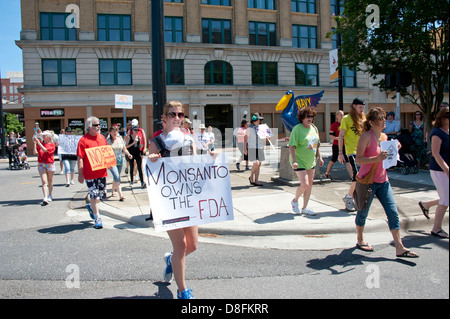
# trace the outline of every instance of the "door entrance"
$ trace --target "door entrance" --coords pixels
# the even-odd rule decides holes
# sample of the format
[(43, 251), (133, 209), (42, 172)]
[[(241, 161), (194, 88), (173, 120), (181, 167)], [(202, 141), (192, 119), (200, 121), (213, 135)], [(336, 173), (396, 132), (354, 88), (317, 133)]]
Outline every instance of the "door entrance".
[(221, 135), (221, 142), (216, 135), (216, 145), (224, 146), (225, 138), (225, 128), (233, 128), (233, 110), (232, 105), (228, 104), (223, 105), (206, 105), (205, 108), (205, 123), (204, 123), (206, 127), (211, 126), (213, 127), (213, 133), (215, 128), (220, 131)]
[(62, 128), (61, 124), (61, 120), (39, 120), (40, 124), (41, 131), (50, 130), (54, 131), (55, 134), (60, 134), (60, 132)]

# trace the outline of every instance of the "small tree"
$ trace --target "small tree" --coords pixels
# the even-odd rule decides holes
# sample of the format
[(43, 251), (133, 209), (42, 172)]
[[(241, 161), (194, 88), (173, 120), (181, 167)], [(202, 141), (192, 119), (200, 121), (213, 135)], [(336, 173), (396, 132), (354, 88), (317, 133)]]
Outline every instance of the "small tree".
[(19, 122), (15, 114), (7, 113), (6, 116), (6, 122), (5, 120), (6, 125), (6, 129), (8, 133), (12, 131), (13, 132), (22, 134), (22, 133), (24, 130), (23, 124)]
[[(411, 72), (414, 86), (414, 90), (401, 89), (401, 95), (411, 102), (417, 105), (425, 115), (425, 119), (428, 130), (432, 129), (431, 124), (444, 98), (444, 87), (449, 78), (449, 16), (448, 12), (449, 0), (400, 0), (396, 1), (388, 0), (346, 0), (342, 16), (336, 17), (338, 27), (335, 32), (340, 33), (342, 38), (341, 53), (339, 60), (339, 65), (346, 65), (361, 70), (359, 66), (365, 65), (364, 71), (375, 79), (380, 75), (389, 74), (405, 71)], [(379, 8), (379, 28), (371, 28), (370, 24), (373, 14), (366, 14), (366, 7), (374, 2)], [(387, 90), (385, 82), (383, 78), (374, 84), (382, 90)]]

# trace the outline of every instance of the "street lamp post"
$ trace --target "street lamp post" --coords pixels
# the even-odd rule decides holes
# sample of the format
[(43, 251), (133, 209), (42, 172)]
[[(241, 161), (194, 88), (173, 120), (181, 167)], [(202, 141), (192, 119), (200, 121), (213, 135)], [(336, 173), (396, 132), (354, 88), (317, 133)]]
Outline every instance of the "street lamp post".
[[(6, 149), (5, 136), (4, 125), (3, 106), (3, 97), (1, 94), (0, 99), (1, 97), (0, 112), (0, 135), (1, 149), (0, 158), (5, 158), (6, 156)], [(0, 80), (1, 78), (1, 69), (0, 71)], [(0, 88), (1, 90), (1, 86), (0, 84)]]
[(0, 158), (5, 158), (6, 156), (6, 147), (5, 138), (4, 125), (3, 106), (3, 98), (1, 99), (0, 110), (0, 126), (1, 144), (1, 151)]
[(152, 31), (151, 33), (152, 37), (151, 41), (152, 49), (152, 79), (153, 113), (153, 127), (154, 133), (162, 128), (161, 121), (162, 111), (167, 99), (166, 94), (165, 54), (164, 25), (164, 4), (163, 0), (151, 0), (151, 27)]
[[(341, 64), (338, 70), (338, 100), (339, 110), (343, 110), (343, 77), (342, 66)], [(341, 36), (340, 31), (337, 35), (337, 38), (338, 56), (340, 60), (341, 54), (341, 46), (342, 42), (341, 41)], [(341, 8), (340, 1), (342, 0), (338, 0), (337, 3), (337, 10), (339, 16), (341, 13)], [(340, 25), (340, 21), (338, 19), (338, 26)]]

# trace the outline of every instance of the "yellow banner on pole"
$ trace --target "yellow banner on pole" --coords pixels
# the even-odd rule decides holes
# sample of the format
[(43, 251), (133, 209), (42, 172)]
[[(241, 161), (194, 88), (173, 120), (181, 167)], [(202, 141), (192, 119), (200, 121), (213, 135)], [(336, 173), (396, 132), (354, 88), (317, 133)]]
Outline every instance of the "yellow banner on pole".
[(330, 80), (334, 80), (338, 79), (338, 69), (337, 71), (338, 63), (338, 51), (336, 48), (335, 50), (331, 50), (329, 53), (330, 71)]

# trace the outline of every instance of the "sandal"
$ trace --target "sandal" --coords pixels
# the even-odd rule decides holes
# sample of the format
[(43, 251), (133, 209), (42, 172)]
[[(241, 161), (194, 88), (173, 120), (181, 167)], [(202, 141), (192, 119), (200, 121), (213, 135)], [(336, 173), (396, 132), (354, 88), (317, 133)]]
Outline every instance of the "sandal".
[(251, 185), (256, 185), (253, 181), (252, 183), (250, 176), (249, 179), (249, 181)]
[(447, 238), (449, 237), (447, 233), (443, 230), (441, 229), (440, 231), (436, 232), (431, 231), (431, 235), (436, 237), (443, 238)]
[(396, 257), (401, 258), (417, 258), (420, 256), (415, 253), (408, 250), (403, 253), (399, 255), (396, 255)]
[(373, 252), (374, 251), (373, 247), (372, 247), (368, 244), (361, 244), (361, 245), (357, 243), (356, 246), (359, 249), (363, 251), (369, 252)]
[(418, 203), (424, 215), (427, 219), (430, 219), (429, 214), (429, 210), (424, 207), (422, 201), (418, 201), (420, 202)]

